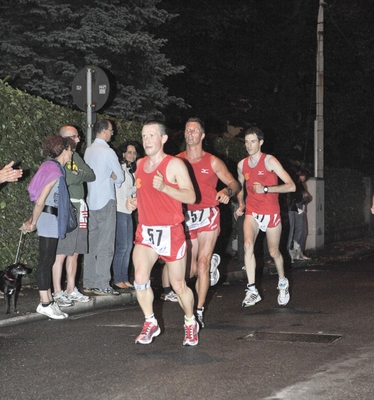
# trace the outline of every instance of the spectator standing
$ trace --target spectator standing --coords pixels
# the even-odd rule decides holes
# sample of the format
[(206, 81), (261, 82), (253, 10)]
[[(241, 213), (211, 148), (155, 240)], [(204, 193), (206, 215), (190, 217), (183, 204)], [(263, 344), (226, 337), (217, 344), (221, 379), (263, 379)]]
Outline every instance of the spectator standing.
[[(235, 213), (239, 216), (245, 214), (245, 218), (243, 226), (244, 233), (245, 264), (248, 281), (245, 298), (242, 303), (243, 307), (253, 306), (262, 299), (255, 285), (255, 279), (256, 261), (254, 251), (254, 245), (260, 229), (265, 232), (270, 255), (273, 259), (279, 276), (278, 288), (279, 292), (278, 299), (278, 305), (286, 305), (290, 298), (288, 280), (285, 276), (283, 258), (279, 249), (280, 238), (282, 229), (278, 193), (295, 192), (295, 184), (290, 176), (275, 157), (262, 153), (261, 148), (264, 142), (264, 136), (261, 130), (255, 126), (245, 131), (245, 145), (249, 156), (238, 162), (238, 178), (242, 185), (242, 189), (237, 197), (239, 206)], [(244, 204), (243, 187), (246, 186), (246, 199)], [(284, 184), (278, 184), (278, 178), (282, 180)]]
[[(81, 294), (76, 286), (76, 277), (79, 254), (86, 254), (88, 247), (87, 220), (88, 215), (87, 206), (84, 200), (85, 196), (84, 182), (91, 182), (95, 180), (95, 175), (91, 168), (84, 162), (77, 152), (75, 152), (71, 162), (66, 163), (65, 167), (66, 181), (68, 188), (70, 199), (77, 211), (78, 225), (76, 229), (71, 232), (67, 233), (64, 239), (59, 240), (55, 262), (52, 269), (53, 284), (54, 292), (53, 298), (60, 307), (67, 307), (72, 305), (76, 302), (85, 302), (90, 301), (90, 297)], [(80, 141), (79, 135), (77, 129), (73, 126), (67, 125), (60, 128), (59, 135), (64, 138), (71, 138), (77, 145)], [(66, 277), (67, 281), (66, 290), (62, 289), (61, 282), (63, 267), (66, 258)]]
[(21, 230), (27, 232), (37, 231), (39, 238), (39, 261), (37, 269), (37, 282), (39, 290), (40, 302), (36, 311), (53, 319), (63, 319), (68, 317), (68, 314), (62, 312), (56, 302), (54, 302), (51, 294), (52, 270), (56, 255), (58, 240), (64, 238), (67, 230), (67, 220), (70, 204), (69, 195), (64, 175), (64, 167), (66, 163), (71, 161), (73, 152), (77, 144), (72, 139), (59, 136), (54, 136), (46, 139), (44, 143), (43, 150), (44, 154), (52, 159), (44, 162), (39, 168), (37, 172), (31, 181), (28, 188), (30, 195), (30, 199), (35, 203), (31, 218), (22, 225)]
[(140, 157), (142, 151), (139, 143), (135, 141), (126, 141), (120, 146), (119, 150), (122, 168), (125, 175), (125, 180), (121, 186), (116, 188), (117, 201), (115, 251), (113, 261), (113, 276), (114, 288), (119, 291), (124, 290), (134, 290), (134, 287), (129, 280), (129, 270), (130, 258), (133, 245), (134, 236), (132, 211), (127, 208), (126, 203), (127, 198), (136, 197), (135, 175), (136, 167), (136, 162)]
[(307, 214), (306, 205), (312, 201), (312, 197), (307, 189), (306, 183), (308, 179), (308, 174), (306, 170), (301, 169), (296, 172), (296, 191), (293, 193), (288, 193), (287, 196), (288, 214), (289, 220), (289, 234), (287, 244), (287, 248), (291, 258), (291, 264), (296, 260), (306, 260), (311, 259), (304, 254), (308, 229), (307, 226)]
[(83, 284), (85, 292), (100, 295), (118, 295), (119, 293), (110, 286), (111, 276), (111, 268), (114, 251), (116, 220), (116, 196), (114, 186), (120, 187), (124, 180), (124, 174), (115, 151), (111, 149), (109, 143), (113, 134), (113, 127), (111, 121), (103, 119), (98, 121), (94, 124), (93, 131), (95, 138), (94, 142), (86, 149), (84, 159), (87, 164), (94, 172), (96, 179), (87, 184), (88, 189), (87, 200), (90, 216), (89, 227), (89, 248), (88, 253), (84, 257)]

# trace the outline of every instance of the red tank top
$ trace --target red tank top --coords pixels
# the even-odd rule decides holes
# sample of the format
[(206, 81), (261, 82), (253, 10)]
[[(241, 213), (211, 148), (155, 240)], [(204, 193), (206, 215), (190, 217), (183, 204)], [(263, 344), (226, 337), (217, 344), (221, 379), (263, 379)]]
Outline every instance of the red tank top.
[(280, 214), (280, 208), (278, 198), (278, 193), (257, 194), (253, 189), (253, 183), (258, 182), (264, 186), (273, 186), (278, 185), (278, 176), (273, 172), (266, 170), (265, 161), (266, 154), (262, 153), (259, 161), (255, 167), (250, 167), (249, 162), (250, 156), (244, 159), (242, 172), (244, 177), (247, 191), (246, 204), (246, 214), (250, 214), (253, 212), (260, 214)]
[(153, 188), (153, 178), (158, 170), (163, 176), (166, 184), (178, 189), (178, 185), (168, 181), (166, 172), (167, 166), (172, 158), (172, 156), (167, 155), (161, 162), (155, 170), (149, 173), (144, 171), (144, 164), (148, 157), (141, 158), (135, 174), (136, 179), (138, 214), (139, 223), (150, 226), (173, 225), (177, 223), (181, 223), (184, 219), (181, 202), (176, 200), (165, 194)]
[[(196, 194), (196, 202), (193, 204), (188, 204), (187, 206), (188, 210), (200, 210), (205, 208), (212, 207), (218, 205), (216, 198), (217, 193), (216, 188), (218, 182), (218, 178), (211, 165), (211, 154), (206, 152), (202, 158), (197, 162), (188, 164), (192, 167), (194, 173), (194, 177), (191, 177), (192, 181), (198, 186), (198, 191)], [(178, 156), (188, 161), (186, 157), (186, 152), (181, 152)]]

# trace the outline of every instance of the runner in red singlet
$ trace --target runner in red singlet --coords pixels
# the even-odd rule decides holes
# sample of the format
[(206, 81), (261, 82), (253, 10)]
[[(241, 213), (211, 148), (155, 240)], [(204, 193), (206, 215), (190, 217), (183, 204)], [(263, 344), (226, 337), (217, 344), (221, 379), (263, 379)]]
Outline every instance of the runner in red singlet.
[[(254, 245), (260, 229), (266, 233), (269, 252), (275, 263), (279, 278), (278, 287), (279, 292), (278, 299), (278, 305), (286, 305), (290, 298), (288, 280), (285, 276), (284, 271), (283, 258), (279, 250), (279, 245), (282, 229), (278, 197), (279, 193), (295, 192), (296, 188), (292, 179), (275, 157), (261, 153), (261, 147), (264, 141), (264, 135), (260, 129), (254, 127), (248, 129), (245, 133), (245, 145), (249, 156), (238, 163), (238, 178), (242, 185), (242, 189), (237, 197), (239, 206), (236, 212), (237, 216), (245, 214), (243, 229), (244, 233), (245, 266), (248, 280), (246, 295), (242, 303), (243, 308), (254, 305), (262, 299), (255, 285), (255, 278), (256, 262), (254, 252)], [(244, 185), (246, 186), (247, 194), (244, 206), (243, 195)], [(278, 178), (282, 180), (284, 184), (278, 184)]]
[[(200, 326), (204, 328), (203, 311), (209, 285), (217, 283), (218, 279), (214, 278), (220, 259), (219, 255), (213, 252), (220, 229), (220, 212), (218, 207), (219, 203), (227, 204), (232, 196), (234, 196), (239, 192), (240, 186), (229, 171), (223, 161), (217, 157), (203, 150), (202, 143), (205, 136), (204, 122), (197, 118), (190, 118), (187, 122), (185, 128), (186, 151), (178, 155), (187, 161), (192, 168), (196, 185), (198, 186), (196, 203), (187, 205), (186, 221), (187, 235), (189, 245), (188, 249), (191, 253), (190, 262), (190, 277), (197, 276), (196, 289), (198, 297), (197, 308), (197, 314)], [(219, 179), (227, 186), (217, 193), (216, 187)]]
[(142, 139), (146, 157), (138, 160), (136, 172), (136, 198), (129, 198), (125, 204), (130, 211), (138, 207), (138, 222), (133, 253), (133, 259), (135, 270), (135, 279), (134, 284), (138, 302), (145, 316), (145, 321), (141, 333), (137, 336), (135, 343), (147, 344), (152, 342), (153, 338), (159, 335), (161, 331), (153, 311), (153, 291), (150, 284), (150, 276), (152, 268), (159, 257), (165, 261), (171, 285), (178, 296), (179, 303), (185, 313), (185, 334), (183, 345), (197, 345), (199, 326), (193, 313), (194, 300), (192, 291), (186, 284), (185, 278), (186, 262), (186, 243), (183, 225), (184, 216), (182, 210), (182, 203), (190, 204), (195, 202), (195, 192), (187, 168), (181, 159), (165, 154), (163, 148), (168, 138), (165, 126), (157, 121), (150, 121), (145, 123), (142, 129)]

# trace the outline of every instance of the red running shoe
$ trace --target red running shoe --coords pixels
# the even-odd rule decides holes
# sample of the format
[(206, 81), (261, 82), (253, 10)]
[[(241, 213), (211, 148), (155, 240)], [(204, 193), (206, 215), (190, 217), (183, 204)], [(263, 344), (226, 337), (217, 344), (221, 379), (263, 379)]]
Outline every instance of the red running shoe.
[(185, 324), (184, 326), (185, 332), (185, 336), (183, 341), (183, 345), (185, 345), (194, 346), (198, 344), (198, 339), (199, 325), (197, 321), (195, 321), (191, 324)]
[(161, 332), (160, 328), (157, 323), (155, 325), (154, 323), (145, 321), (141, 332), (140, 335), (136, 336), (135, 343), (146, 344), (152, 343), (153, 337), (157, 337)]

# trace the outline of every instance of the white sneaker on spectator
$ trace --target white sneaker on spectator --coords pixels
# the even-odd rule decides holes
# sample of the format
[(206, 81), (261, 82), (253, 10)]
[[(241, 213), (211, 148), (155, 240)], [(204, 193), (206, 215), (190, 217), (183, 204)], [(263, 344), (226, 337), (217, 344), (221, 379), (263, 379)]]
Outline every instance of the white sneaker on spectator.
[(79, 291), (77, 287), (74, 287), (73, 291), (71, 293), (67, 293), (67, 291), (64, 292), (66, 297), (71, 301), (74, 302), (89, 302), (91, 299), (91, 297), (84, 295), (81, 293)]
[(61, 310), (58, 305), (55, 301), (53, 301), (52, 306), (57, 314), (65, 316), (64, 317), (64, 318), (68, 318), (69, 315)]
[(43, 306), (42, 303), (39, 304), (36, 310), (37, 313), (44, 315), (52, 319), (65, 319), (66, 317), (56, 311), (53, 305), (55, 303), (51, 302), (47, 307)]
[(69, 300), (64, 291), (61, 291), (54, 293), (53, 296), (54, 301), (57, 303), (59, 307), (69, 307), (74, 305), (74, 303), (70, 300)]

